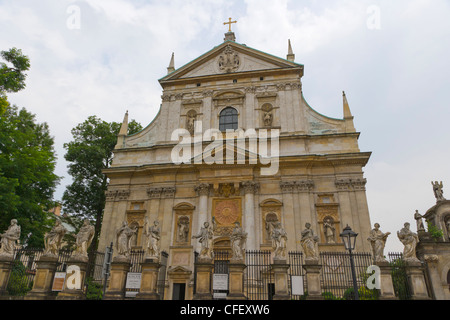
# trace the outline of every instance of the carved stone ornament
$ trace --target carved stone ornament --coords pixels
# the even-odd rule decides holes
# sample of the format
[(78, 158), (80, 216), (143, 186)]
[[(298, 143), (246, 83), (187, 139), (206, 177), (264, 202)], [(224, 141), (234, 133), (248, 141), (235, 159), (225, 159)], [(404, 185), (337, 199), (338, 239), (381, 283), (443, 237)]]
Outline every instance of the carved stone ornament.
[(218, 59), (218, 66), (220, 70), (229, 73), (236, 71), (237, 71), (240, 66), (240, 60), (239, 56), (233, 49), (230, 45), (227, 45), (225, 49)]

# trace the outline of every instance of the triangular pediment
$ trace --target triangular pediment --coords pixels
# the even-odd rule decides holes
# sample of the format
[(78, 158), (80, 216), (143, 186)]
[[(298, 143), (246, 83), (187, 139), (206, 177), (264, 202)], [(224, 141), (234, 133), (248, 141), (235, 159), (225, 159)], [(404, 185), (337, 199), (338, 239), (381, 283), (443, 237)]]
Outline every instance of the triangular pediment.
[(223, 139), (223, 144), (219, 146), (210, 145), (205, 148), (202, 153), (195, 156), (191, 158), (191, 163), (202, 163), (203, 160), (206, 163), (217, 163), (219, 160), (219, 153), (222, 157), (220, 162), (223, 164), (243, 164), (256, 163), (260, 156), (256, 153), (245, 149), (240, 148), (237, 146), (231, 146), (225, 142), (227, 141)]
[(225, 41), (225, 42), (199, 57), (171, 73), (159, 80), (162, 83), (177, 80), (193, 78), (249, 72), (255, 71), (284, 69), (289, 68), (303, 68), (302, 65), (271, 55), (232, 41)]

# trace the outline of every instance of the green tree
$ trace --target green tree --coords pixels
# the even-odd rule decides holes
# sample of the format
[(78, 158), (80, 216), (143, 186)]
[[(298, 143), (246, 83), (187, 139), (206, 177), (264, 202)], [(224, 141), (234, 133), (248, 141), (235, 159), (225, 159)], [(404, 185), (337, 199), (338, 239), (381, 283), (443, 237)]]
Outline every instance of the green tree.
[(20, 111), (16, 105), (7, 107), (4, 113), (0, 115), (0, 213), (0, 230), (6, 229), (9, 225), (11, 219), (16, 218), (22, 228), (22, 238), (31, 233), (28, 244), (32, 246), (42, 246), (46, 223), (47, 211), (54, 205), (53, 195), (60, 178), (54, 174), (56, 160), (53, 138), (50, 134), (48, 125), (44, 123), (36, 123), (35, 116), (22, 107)]
[[(102, 170), (110, 167), (113, 157), (113, 150), (117, 142), (117, 139), (121, 124), (116, 122), (109, 123), (100, 119), (95, 116), (90, 116), (87, 120), (75, 127), (72, 131), (73, 141), (63, 144), (66, 150), (65, 159), (69, 162), (68, 169), (68, 173), (72, 176), (73, 180), (72, 184), (68, 185), (63, 195), (62, 202), (64, 212), (77, 217), (90, 219), (91, 221), (95, 221), (95, 234), (92, 244), (93, 248), (97, 248), (98, 236), (99, 236), (105, 203), (105, 194), (108, 183), (107, 177), (102, 172)], [(128, 125), (128, 134), (132, 134), (142, 130), (142, 126), (133, 119)]]
[(26, 75), (25, 71), (29, 70), (30, 66), (30, 62), (28, 57), (24, 55), (21, 50), (16, 48), (13, 48), (7, 51), (1, 51), (0, 55), (9, 65), (4, 62), (0, 62), (0, 115), (4, 113), (9, 104), (7, 100), (6, 93), (17, 92), (25, 88), (25, 83)]
[(56, 157), (53, 147), (54, 141), (50, 134), (47, 123), (36, 123), (35, 116), (24, 108), (20, 109), (16, 106), (11, 106), (7, 99), (7, 93), (17, 92), (25, 88), (26, 71), (30, 68), (30, 62), (28, 57), (24, 55), (20, 49), (13, 48), (7, 51), (1, 51), (0, 56), (7, 62), (0, 62), (0, 214), (0, 232), (8, 227), (12, 218), (16, 218), (22, 228), (22, 240), (26, 235), (31, 234), (28, 244), (32, 246), (42, 246), (46, 223), (47, 211), (53, 204), (52, 197), (59, 179), (54, 173)]

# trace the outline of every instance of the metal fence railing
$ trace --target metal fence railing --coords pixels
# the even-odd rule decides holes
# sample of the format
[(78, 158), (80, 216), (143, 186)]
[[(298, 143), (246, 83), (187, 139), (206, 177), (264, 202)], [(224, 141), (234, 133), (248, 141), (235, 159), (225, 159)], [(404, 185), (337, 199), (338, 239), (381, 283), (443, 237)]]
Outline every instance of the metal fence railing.
[(257, 250), (253, 251), (246, 251), (246, 265), (247, 265), (245, 277), (245, 294), (249, 300), (272, 300), (275, 293), (274, 278), (273, 272), (271, 267), (272, 257), (271, 250)]
[(397, 298), (401, 300), (411, 300), (411, 290), (410, 285), (406, 271), (406, 265), (402, 253), (388, 253), (388, 261), (392, 269), (392, 280), (395, 293)]

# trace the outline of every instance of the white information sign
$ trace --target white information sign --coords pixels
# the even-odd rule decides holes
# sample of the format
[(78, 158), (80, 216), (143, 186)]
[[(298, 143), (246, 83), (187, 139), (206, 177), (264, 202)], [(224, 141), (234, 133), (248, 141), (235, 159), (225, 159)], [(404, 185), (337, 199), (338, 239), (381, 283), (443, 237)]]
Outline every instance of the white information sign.
[(128, 272), (127, 276), (126, 285), (126, 289), (140, 289), (141, 283), (141, 279), (142, 275), (143, 274), (139, 273)]
[(304, 287), (303, 276), (291, 276), (292, 290), (292, 294), (295, 295), (304, 295)]
[(227, 291), (228, 289), (228, 274), (213, 274), (213, 290), (220, 290)]

